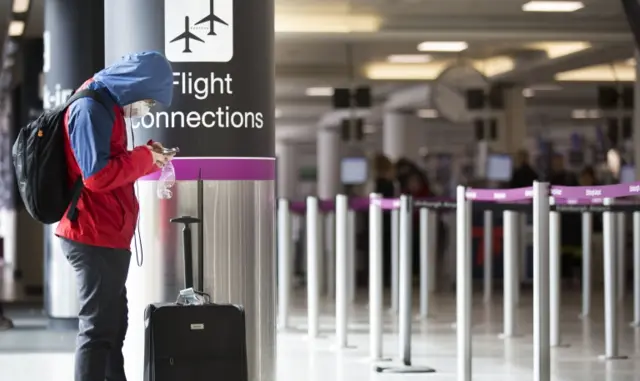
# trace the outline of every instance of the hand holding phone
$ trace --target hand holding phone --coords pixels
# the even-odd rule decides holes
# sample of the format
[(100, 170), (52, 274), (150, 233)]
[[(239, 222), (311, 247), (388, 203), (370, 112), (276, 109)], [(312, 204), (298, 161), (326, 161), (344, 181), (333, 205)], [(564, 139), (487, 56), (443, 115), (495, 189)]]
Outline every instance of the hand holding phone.
[(176, 148), (164, 148), (163, 146), (162, 153), (163, 155), (167, 155), (172, 156), (176, 155), (179, 151), (179, 148), (175, 147)]

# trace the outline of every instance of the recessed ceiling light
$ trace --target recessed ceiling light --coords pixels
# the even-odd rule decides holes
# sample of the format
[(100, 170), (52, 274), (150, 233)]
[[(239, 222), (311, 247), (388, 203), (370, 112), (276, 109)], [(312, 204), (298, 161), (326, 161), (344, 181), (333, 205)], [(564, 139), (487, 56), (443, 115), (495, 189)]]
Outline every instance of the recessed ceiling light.
[(467, 49), (469, 45), (465, 42), (461, 41), (437, 42), (426, 41), (419, 44), (417, 48), (419, 51), (430, 52), (459, 52)]
[(584, 4), (579, 1), (530, 1), (522, 6), (522, 10), (526, 12), (574, 12), (583, 8)]
[(25, 25), (24, 21), (12, 20), (9, 25), (9, 27), (8, 32), (9, 36), (14, 37), (20, 36), (24, 33)]
[(416, 112), (416, 114), (419, 118), (430, 119), (437, 118), (438, 114), (436, 110), (432, 109), (421, 109)]
[(425, 63), (429, 62), (433, 59), (430, 55), (422, 54), (399, 54), (393, 55), (388, 56), (388, 62), (393, 63)]
[(572, 118), (575, 119), (596, 119), (600, 117), (600, 113), (599, 110), (595, 109), (576, 109), (572, 111)]
[(334, 89), (331, 87), (313, 87), (306, 89), (306, 92), (305, 92), (307, 96), (324, 97), (332, 96), (334, 93)]
[(30, 0), (13, 0), (13, 4), (12, 11), (14, 13), (23, 13), (28, 11), (29, 7)]

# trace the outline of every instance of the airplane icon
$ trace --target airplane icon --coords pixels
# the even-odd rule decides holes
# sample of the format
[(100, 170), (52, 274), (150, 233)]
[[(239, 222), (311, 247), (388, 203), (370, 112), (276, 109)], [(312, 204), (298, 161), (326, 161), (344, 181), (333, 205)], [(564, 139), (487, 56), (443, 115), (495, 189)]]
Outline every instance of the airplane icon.
[(209, 31), (208, 35), (216, 35), (215, 30), (215, 22), (221, 23), (222, 24), (229, 27), (228, 23), (223, 20), (214, 14), (214, 0), (210, 0), (210, 11), (209, 15), (196, 23), (195, 25), (199, 25), (204, 23), (209, 22)]
[(181, 34), (169, 42), (172, 43), (181, 40), (185, 40), (185, 48), (182, 53), (193, 53), (190, 49), (190, 39), (193, 39), (197, 41), (204, 42), (206, 42), (205, 41), (201, 39), (194, 34), (189, 31), (190, 28), (189, 23), (189, 17), (185, 15), (185, 32)]

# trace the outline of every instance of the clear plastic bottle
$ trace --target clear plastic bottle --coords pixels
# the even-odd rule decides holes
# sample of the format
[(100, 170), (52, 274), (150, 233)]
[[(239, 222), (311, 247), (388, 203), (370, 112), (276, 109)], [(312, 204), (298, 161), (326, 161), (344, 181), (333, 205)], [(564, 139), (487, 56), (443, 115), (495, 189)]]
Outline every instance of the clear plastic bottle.
[(160, 177), (158, 181), (157, 190), (157, 194), (158, 198), (163, 199), (169, 199), (172, 197), (172, 193), (171, 189), (174, 185), (176, 180), (175, 173), (175, 169), (171, 162), (168, 162), (162, 169)]

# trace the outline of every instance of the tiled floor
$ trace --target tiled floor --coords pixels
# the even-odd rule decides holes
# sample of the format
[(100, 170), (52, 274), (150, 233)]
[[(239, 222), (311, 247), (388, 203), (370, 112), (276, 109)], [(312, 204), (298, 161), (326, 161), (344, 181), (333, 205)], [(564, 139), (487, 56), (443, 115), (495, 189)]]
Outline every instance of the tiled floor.
[[(297, 381), (424, 380), (456, 380), (456, 335), (450, 324), (454, 321), (455, 303), (452, 295), (437, 297), (432, 308), (433, 317), (425, 321), (414, 320), (413, 349), (413, 364), (432, 366), (437, 373), (416, 375), (378, 374), (372, 371), (373, 365), (368, 359), (368, 332), (366, 307), (362, 305), (354, 307), (349, 342), (356, 348), (339, 351), (334, 350), (332, 308), (328, 302), (321, 320), (323, 337), (313, 341), (306, 339), (304, 332), (306, 319), (304, 308), (294, 309), (293, 330), (279, 334), (278, 351), (278, 381)], [(571, 347), (552, 350), (554, 381), (640, 381), (640, 331), (629, 327), (631, 299), (620, 305), (624, 312), (620, 322), (620, 352), (630, 357), (626, 360), (603, 362), (597, 359), (604, 346), (601, 300), (597, 295), (594, 299), (594, 312), (591, 318), (583, 321), (577, 318), (579, 294), (566, 294), (564, 298), (562, 317), (563, 339)], [(37, 329), (39, 322), (38, 313), (32, 312), (17, 318), (18, 329), (0, 334), (0, 379), (8, 381), (72, 381), (73, 357), (69, 350), (73, 345), (72, 333), (47, 332)], [(488, 308), (476, 299), (474, 306), (473, 353), (473, 381), (532, 380), (532, 349), (531, 302), (530, 295), (524, 293), (519, 314), (519, 326), (522, 337), (504, 341), (498, 338), (501, 326), (501, 308), (499, 298)], [(384, 346), (385, 354), (394, 358), (397, 351), (394, 319), (390, 313), (387, 318)], [(141, 361), (141, 358), (127, 358), (127, 361)], [(10, 348), (18, 349), (19, 353), (9, 353)]]

